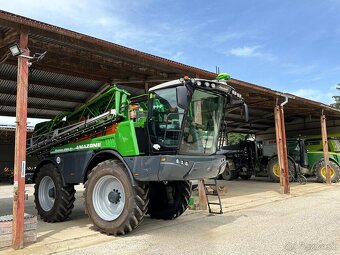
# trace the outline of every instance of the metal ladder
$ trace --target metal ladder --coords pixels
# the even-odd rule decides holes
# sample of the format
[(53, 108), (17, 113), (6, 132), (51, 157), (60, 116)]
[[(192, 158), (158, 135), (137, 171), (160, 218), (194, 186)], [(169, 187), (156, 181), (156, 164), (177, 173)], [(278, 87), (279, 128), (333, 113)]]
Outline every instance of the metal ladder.
[[(204, 179), (202, 181), (204, 188), (207, 201), (207, 203), (210, 215), (211, 214), (223, 214), (222, 204), (221, 201), (218, 189), (217, 180), (213, 178), (214, 184), (206, 183)], [(219, 207), (219, 211), (213, 211), (211, 207), (211, 205), (218, 205)], [(216, 197), (218, 198), (218, 202), (211, 202), (209, 198), (211, 196)], [(213, 192), (208, 191), (207, 187), (209, 187), (209, 186), (215, 188)]]
[(70, 140), (82, 136), (99, 129), (104, 128), (118, 121), (115, 110), (110, 110), (110, 111), (88, 120), (79, 122), (75, 124), (64, 127), (39, 136), (33, 137), (27, 140), (27, 147), (26, 151), (27, 155), (31, 155), (39, 153), (43, 153), (47, 151), (54, 146), (59, 146), (66, 143)]

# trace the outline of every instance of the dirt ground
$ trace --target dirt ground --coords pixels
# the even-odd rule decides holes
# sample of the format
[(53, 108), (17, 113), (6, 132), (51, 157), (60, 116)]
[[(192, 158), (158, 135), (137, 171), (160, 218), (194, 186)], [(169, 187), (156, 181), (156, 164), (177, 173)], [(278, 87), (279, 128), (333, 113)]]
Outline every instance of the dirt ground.
[[(223, 185), (227, 187), (227, 192), (222, 198), (224, 215), (213, 216), (220, 220), (209, 220), (207, 211), (198, 211), (188, 210), (180, 217), (173, 221), (169, 221), (153, 220), (146, 216), (144, 220), (139, 227), (127, 236), (129, 237), (145, 235), (143, 238), (148, 236), (153, 231), (159, 231), (163, 228), (165, 236), (168, 231), (173, 231), (172, 227), (183, 224), (190, 228), (190, 223), (195, 224), (202, 220), (208, 219), (204, 224), (207, 228), (218, 229), (218, 224), (225, 225), (232, 219), (231, 215), (242, 213), (246, 210), (263, 206), (267, 206), (295, 198), (299, 198), (303, 200), (303, 197), (313, 194), (332, 192), (340, 192), (340, 184), (335, 184), (328, 186), (324, 184), (310, 182), (305, 185), (300, 185), (295, 183), (291, 184), (291, 195), (284, 195), (280, 194), (279, 184), (268, 182), (264, 179), (244, 181), (240, 180), (228, 182), (220, 180), (219, 185)], [(38, 238), (36, 243), (26, 245), (24, 249), (17, 251), (10, 249), (0, 251), (0, 254), (44, 254), (61, 253), (78, 249), (85, 249), (99, 245), (117, 241), (126, 237), (120, 237), (108, 236), (97, 231), (92, 225), (88, 219), (84, 211), (83, 187), (79, 185), (77, 188), (75, 207), (70, 219), (65, 222), (51, 224), (40, 221), (38, 223)], [(12, 186), (0, 183), (0, 215), (12, 214)], [(25, 212), (31, 214), (36, 215), (33, 196), (34, 188), (34, 184), (28, 184), (26, 188), (29, 198), (25, 206)], [(185, 237), (181, 237), (185, 243), (192, 241), (189, 234), (186, 241)]]

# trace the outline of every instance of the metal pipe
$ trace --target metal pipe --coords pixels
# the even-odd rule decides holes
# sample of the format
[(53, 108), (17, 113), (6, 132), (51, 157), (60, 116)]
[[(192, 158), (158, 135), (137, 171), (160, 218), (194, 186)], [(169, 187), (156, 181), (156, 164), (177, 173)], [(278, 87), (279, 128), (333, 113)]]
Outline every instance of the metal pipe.
[(282, 107), (286, 104), (288, 103), (289, 99), (290, 98), (286, 95), (283, 97), (285, 97), (285, 101), (280, 104), (281, 108)]

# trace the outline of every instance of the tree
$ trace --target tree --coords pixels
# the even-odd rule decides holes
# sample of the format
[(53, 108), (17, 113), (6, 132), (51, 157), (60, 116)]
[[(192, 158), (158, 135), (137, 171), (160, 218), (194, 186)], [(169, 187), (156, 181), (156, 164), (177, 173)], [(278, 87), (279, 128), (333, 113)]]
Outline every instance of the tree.
[(237, 133), (232, 132), (228, 133), (228, 145), (236, 144), (240, 142), (241, 140), (245, 140), (249, 135), (247, 134)]
[[(333, 97), (335, 101), (334, 105), (333, 103), (332, 106), (337, 108), (340, 109), (340, 96), (333, 96)], [(340, 93), (340, 84), (337, 85), (337, 89)]]

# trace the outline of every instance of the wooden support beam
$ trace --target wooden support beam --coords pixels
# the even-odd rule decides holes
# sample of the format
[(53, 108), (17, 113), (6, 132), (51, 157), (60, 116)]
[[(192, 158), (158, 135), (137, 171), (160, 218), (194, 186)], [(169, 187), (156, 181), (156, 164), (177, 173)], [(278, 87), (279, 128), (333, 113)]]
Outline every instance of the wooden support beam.
[(326, 170), (326, 182), (329, 186), (331, 183), (331, 179), (330, 172), (331, 167), (330, 166), (329, 156), (328, 143), (327, 128), (326, 121), (326, 117), (323, 113), (320, 118), (321, 122), (321, 126), (322, 136), (323, 146), (324, 158)]
[[(83, 37), (81, 41), (68, 41), (69, 38), (63, 36), (55, 39), (52, 44), (51, 39), (56, 35), (52, 33), (45, 38), (49, 38), (44, 42), (43, 36), (36, 39), (32, 39), (32, 43), (39, 48), (48, 48), (50, 52), (54, 51), (59, 52), (66, 50), (69, 53), (75, 54), (77, 57), (81, 56), (85, 56), (89, 55), (93, 59), (97, 60), (97, 58), (108, 61), (112, 61), (116, 64), (120, 65), (126, 69), (126, 65), (129, 65), (128, 69), (134, 68), (140, 72), (144, 72), (146, 71), (151, 72), (158, 76), (166, 77), (168, 72), (178, 73), (178, 69), (168, 65), (167, 62), (161, 62), (156, 64), (152, 61), (148, 61), (147, 57), (152, 55), (141, 56), (136, 50), (132, 55), (130, 50), (124, 47), (117, 45), (114, 47), (108, 47), (110, 48), (100, 46), (100, 41), (90, 43), (86, 43)], [(130, 51), (125, 53), (121, 51), (122, 49)], [(140, 69), (142, 63), (144, 70)], [(32, 33), (34, 33), (34, 29), (32, 29)]]
[(147, 82), (144, 83), (145, 94), (147, 94), (149, 89), (149, 83)]
[(57, 42), (51, 43), (51, 41), (45, 41), (41, 38), (37, 39), (31, 39), (30, 42), (35, 48), (30, 49), (36, 49), (39, 51), (45, 50), (51, 53), (58, 53), (58, 55), (67, 55), (73, 61), (92, 62), (96, 62), (105, 65), (110, 66), (113, 72), (122, 73), (127, 71), (125, 70), (130, 70), (130, 73), (133, 72), (139, 75), (155, 76), (159, 77), (161, 76), (165, 76), (165, 73), (154, 68), (150, 68), (146, 66), (142, 67), (138, 64), (129, 63), (116, 57), (118, 55), (111, 55), (106, 52), (93, 52), (93, 49), (89, 49), (79, 48), (74, 45), (62, 45)]
[(285, 120), (284, 111), (283, 106), (280, 106), (280, 110), (281, 128), (282, 136), (283, 156), (283, 160), (284, 166), (285, 167), (281, 168), (280, 180), (280, 184), (282, 181), (283, 187), (283, 193), (286, 194), (290, 194), (289, 174), (288, 159), (288, 153), (286, 139)]
[(286, 142), (285, 131), (284, 118), (283, 107), (281, 106), (276, 106), (274, 110), (275, 121), (276, 141), (277, 147), (278, 161), (280, 168), (280, 189), (282, 194), (290, 194), (290, 188), (288, 174), (288, 162), (287, 153)]
[[(24, 236), (24, 223), (25, 191), (25, 182), (26, 160), (26, 148), (27, 126), (27, 111), (28, 89), (28, 59), (23, 57), (18, 57), (17, 95), (16, 118), (15, 152), (14, 167), (13, 213), (12, 243), (14, 249), (19, 249), (23, 248)], [(27, 49), (28, 39), (28, 31), (21, 31), (20, 38), (20, 47), (24, 50), (24, 54), (29, 55), (29, 50)]]
[(205, 190), (204, 184), (204, 180), (199, 180), (198, 186), (199, 198), (199, 209), (202, 210), (207, 210), (207, 200)]

